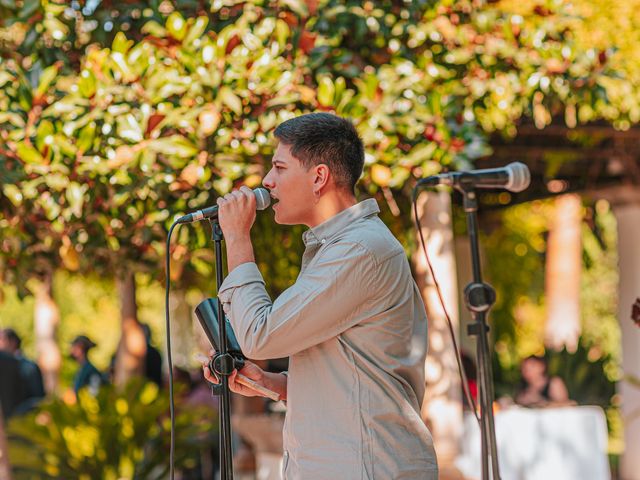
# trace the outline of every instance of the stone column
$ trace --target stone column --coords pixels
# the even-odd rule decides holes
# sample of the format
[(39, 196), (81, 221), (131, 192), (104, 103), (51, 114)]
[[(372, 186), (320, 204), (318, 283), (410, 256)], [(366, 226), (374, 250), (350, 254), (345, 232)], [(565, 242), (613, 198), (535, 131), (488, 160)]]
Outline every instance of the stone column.
[(580, 333), (580, 277), (582, 266), (581, 232), (582, 220), (582, 202), (580, 196), (573, 194), (558, 196), (555, 201), (555, 217), (550, 228), (547, 246), (547, 255), (545, 269), (545, 293), (547, 305), (547, 318), (545, 326), (545, 345), (555, 350), (560, 350), (565, 347), (572, 352), (576, 350)]
[(631, 317), (632, 307), (640, 295), (640, 201), (619, 206), (614, 206), (614, 212), (616, 216), (618, 225), (619, 283), (619, 298), (618, 315), (621, 327), (622, 349), (622, 366), (624, 377), (618, 386), (622, 399), (622, 412), (624, 431), (625, 451), (622, 458), (620, 469), (620, 479), (625, 480), (637, 479), (640, 471), (640, 387), (637, 383), (640, 379), (640, 326), (635, 324)]
[[(418, 239), (418, 244), (413, 257), (416, 279), (425, 303), (429, 322), (429, 351), (426, 363), (426, 380), (427, 386), (422, 413), (432, 432), (441, 472), (450, 468), (458, 453), (460, 439), (462, 432), (462, 410), (460, 382), (455, 354), (446, 319), (440, 303), (435, 285)], [(454, 252), (450, 193), (445, 192), (429, 192), (420, 196), (418, 200), (418, 213), (422, 230), (427, 246), (427, 251), (442, 293), (446, 308), (452, 320), (454, 332), (458, 333), (459, 327), (457, 279)]]

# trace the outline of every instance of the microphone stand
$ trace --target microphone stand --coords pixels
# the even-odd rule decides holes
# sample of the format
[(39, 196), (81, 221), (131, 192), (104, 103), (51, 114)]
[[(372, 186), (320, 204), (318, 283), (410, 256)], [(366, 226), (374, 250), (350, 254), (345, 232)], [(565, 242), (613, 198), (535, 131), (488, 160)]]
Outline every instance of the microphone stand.
[[(454, 183), (454, 188), (461, 192), (463, 197), (463, 207), (466, 214), (471, 253), (473, 281), (465, 287), (465, 304), (474, 319), (474, 323), (468, 326), (468, 335), (477, 337), (477, 352), (476, 357), (479, 378), (478, 393), (480, 408), (481, 447), (482, 463), (482, 480), (500, 480), (493, 412), (494, 393), (493, 388), (493, 378), (488, 341), (488, 335), (489, 327), (486, 322), (486, 314), (495, 302), (496, 297), (494, 289), (488, 284), (482, 281), (479, 250), (477, 213), (478, 207), (477, 197), (474, 188), (472, 176), (462, 173), (459, 182)], [(491, 461), (491, 478), (489, 474), (489, 457)]]
[[(222, 302), (218, 299), (219, 343), (219, 350), (211, 360), (209, 368), (217, 374), (221, 381), (220, 386), (212, 386), (213, 394), (220, 395), (219, 412), (219, 418), (220, 428), (219, 432), (220, 452), (220, 480), (233, 480), (233, 472), (231, 438), (230, 403), (229, 377), (234, 369), (234, 359), (228, 352), (228, 346), (225, 321), (225, 317), (222, 306)], [(216, 273), (216, 292), (218, 292), (223, 281), (223, 269), (222, 246), (223, 234), (217, 218), (209, 218), (212, 229), (212, 239), (215, 243)]]

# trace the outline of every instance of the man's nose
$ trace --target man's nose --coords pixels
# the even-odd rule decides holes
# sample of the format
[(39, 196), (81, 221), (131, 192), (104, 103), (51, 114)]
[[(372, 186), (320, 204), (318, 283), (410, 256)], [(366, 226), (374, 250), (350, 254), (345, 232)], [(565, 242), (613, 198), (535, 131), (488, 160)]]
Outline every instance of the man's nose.
[(268, 189), (272, 189), (274, 186), (274, 184), (271, 175), (271, 171), (273, 170), (270, 170), (266, 176), (263, 179), (262, 183), (264, 187)]

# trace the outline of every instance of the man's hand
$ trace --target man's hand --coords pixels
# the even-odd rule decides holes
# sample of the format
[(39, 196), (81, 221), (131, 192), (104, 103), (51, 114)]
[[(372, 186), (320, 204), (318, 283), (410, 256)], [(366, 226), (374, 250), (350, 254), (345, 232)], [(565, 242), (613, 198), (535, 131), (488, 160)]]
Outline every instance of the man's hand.
[(229, 241), (245, 240), (250, 238), (250, 230), (256, 218), (256, 200), (255, 195), (252, 190), (245, 186), (238, 189), (217, 200), (218, 210), (218, 218), (225, 238)]
[[(233, 392), (249, 397), (256, 396), (261, 396), (270, 398), (273, 400), (281, 400), (286, 401), (287, 389), (287, 377), (282, 374), (266, 372), (256, 365), (249, 361), (245, 361), (245, 365), (240, 371), (234, 370), (229, 377), (229, 389)], [(203, 363), (203, 370), (206, 380), (216, 385), (220, 383), (215, 375), (210, 371), (208, 363)], [(246, 381), (238, 377), (239, 374), (256, 383), (265, 390), (261, 392), (248, 385)]]
[[(229, 377), (229, 389), (234, 392), (248, 397), (257, 396), (263, 396), (262, 394), (248, 387), (237, 382), (238, 370), (234, 370)], [(248, 378), (261, 385), (266, 386), (264, 383), (264, 374), (265, 372), (256, 365), (246, 360), (244, 367), (239, 371)], [(211, 383), (216, 385), (220, 383), (218, 380), (209, 368), (208, 364), (203, 365), (204, 377)]]
[(248, 187), (244, 186), (237, 190), (232, 192), (217, 200), (219, 223), (224, 235), (227, 249), (227, 257), (228, 271), (232, 272), (236, 267), (244, 263), (255, 262), (254, 254), (250, 236), (250, 230), (256, 218), (256, 201), (255, 194)]

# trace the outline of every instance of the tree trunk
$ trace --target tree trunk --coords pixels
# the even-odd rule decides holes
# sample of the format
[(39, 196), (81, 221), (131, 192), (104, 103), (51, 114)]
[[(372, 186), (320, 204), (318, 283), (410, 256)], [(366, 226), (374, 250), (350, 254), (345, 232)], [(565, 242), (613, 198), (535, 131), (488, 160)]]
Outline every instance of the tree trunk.
[(129, 272), (117, 278), (117, 284), (121, 305), (121, 325), (122, 331), (116, 355), (114, 378), (114, 384), (118, 387), (123, 387), (133, 376), (142, 376), (144, 372), (146, 349), (146, 341), (144, 333), (137, 317), (136, 290), (134, 274)]
[(4, 419), (1, 407), (0, 408), (0, 480), (11, 480), (11, 472), (9, 460), (8, 455), (8, 445), (4, 428)]
[[(174, 366), (188, 369), (193, 362), (192, 354), (195, 350), (195, 342), (194, 329), (202, 330), (199, 324), (195, 326), (193, 320), (195, 315), (191, 306), (187, 300), (185, 289), (173, 288), (170, 294), (170, 309), (172, 358)], [(203, 353), (207, 355), (210, 348), (207, 341), (207, 345)], [(166, 354), (166, 338), (163, 346), (163, 350)], [(165, 354), (165, 364), (167, 359)]]
[(555, 216), (550, 229), (547, 246), (545, 289), (547, 305), (547, 319), (545, 329), (545, 345), (556, 350), (560, 350), (565, 347), (572, 352), (576, 350), (580, 333), (580, 278), (582, 263), (581, 234), (582, 210), (581, 198), (573, 193), (555, 198)]
[(61, 354), (57, 342), (57, 330), (60, 319), (59, 310), (52, 297), (52, 273), (47, 273), (34, 284), (33, 292), (35, 297), (34, 316), (34, 327), (36, 339), (37, 362), (41, 370), (45, 389), (48, 394), (52, 394), (56, 392), (58, 386), (59, 374), (61, 366)]
[[(429, 332), (429, 349), (426, 364), (426, 382), (427, 386), (422, 411), (423, 418), (428, 423), (433, 436), (441, 471), (450, 469), (457, 454), (462, 422), (461, 388), (455, 354), (445, 315), (442, 309), (434, 282), (431, 276), (418, 237), (418, 245), (413, 257), (414, 273), (425, 303), (428, 318)], [(446, 192), (429, 192), (418, 197), (418, 213), (429, 257), (442, 292), (446, 308), (453, 324), (453, 330), (457, 333), (459, 328), (457, 280), (454, 253), (451, 206), (450, 195)]]

